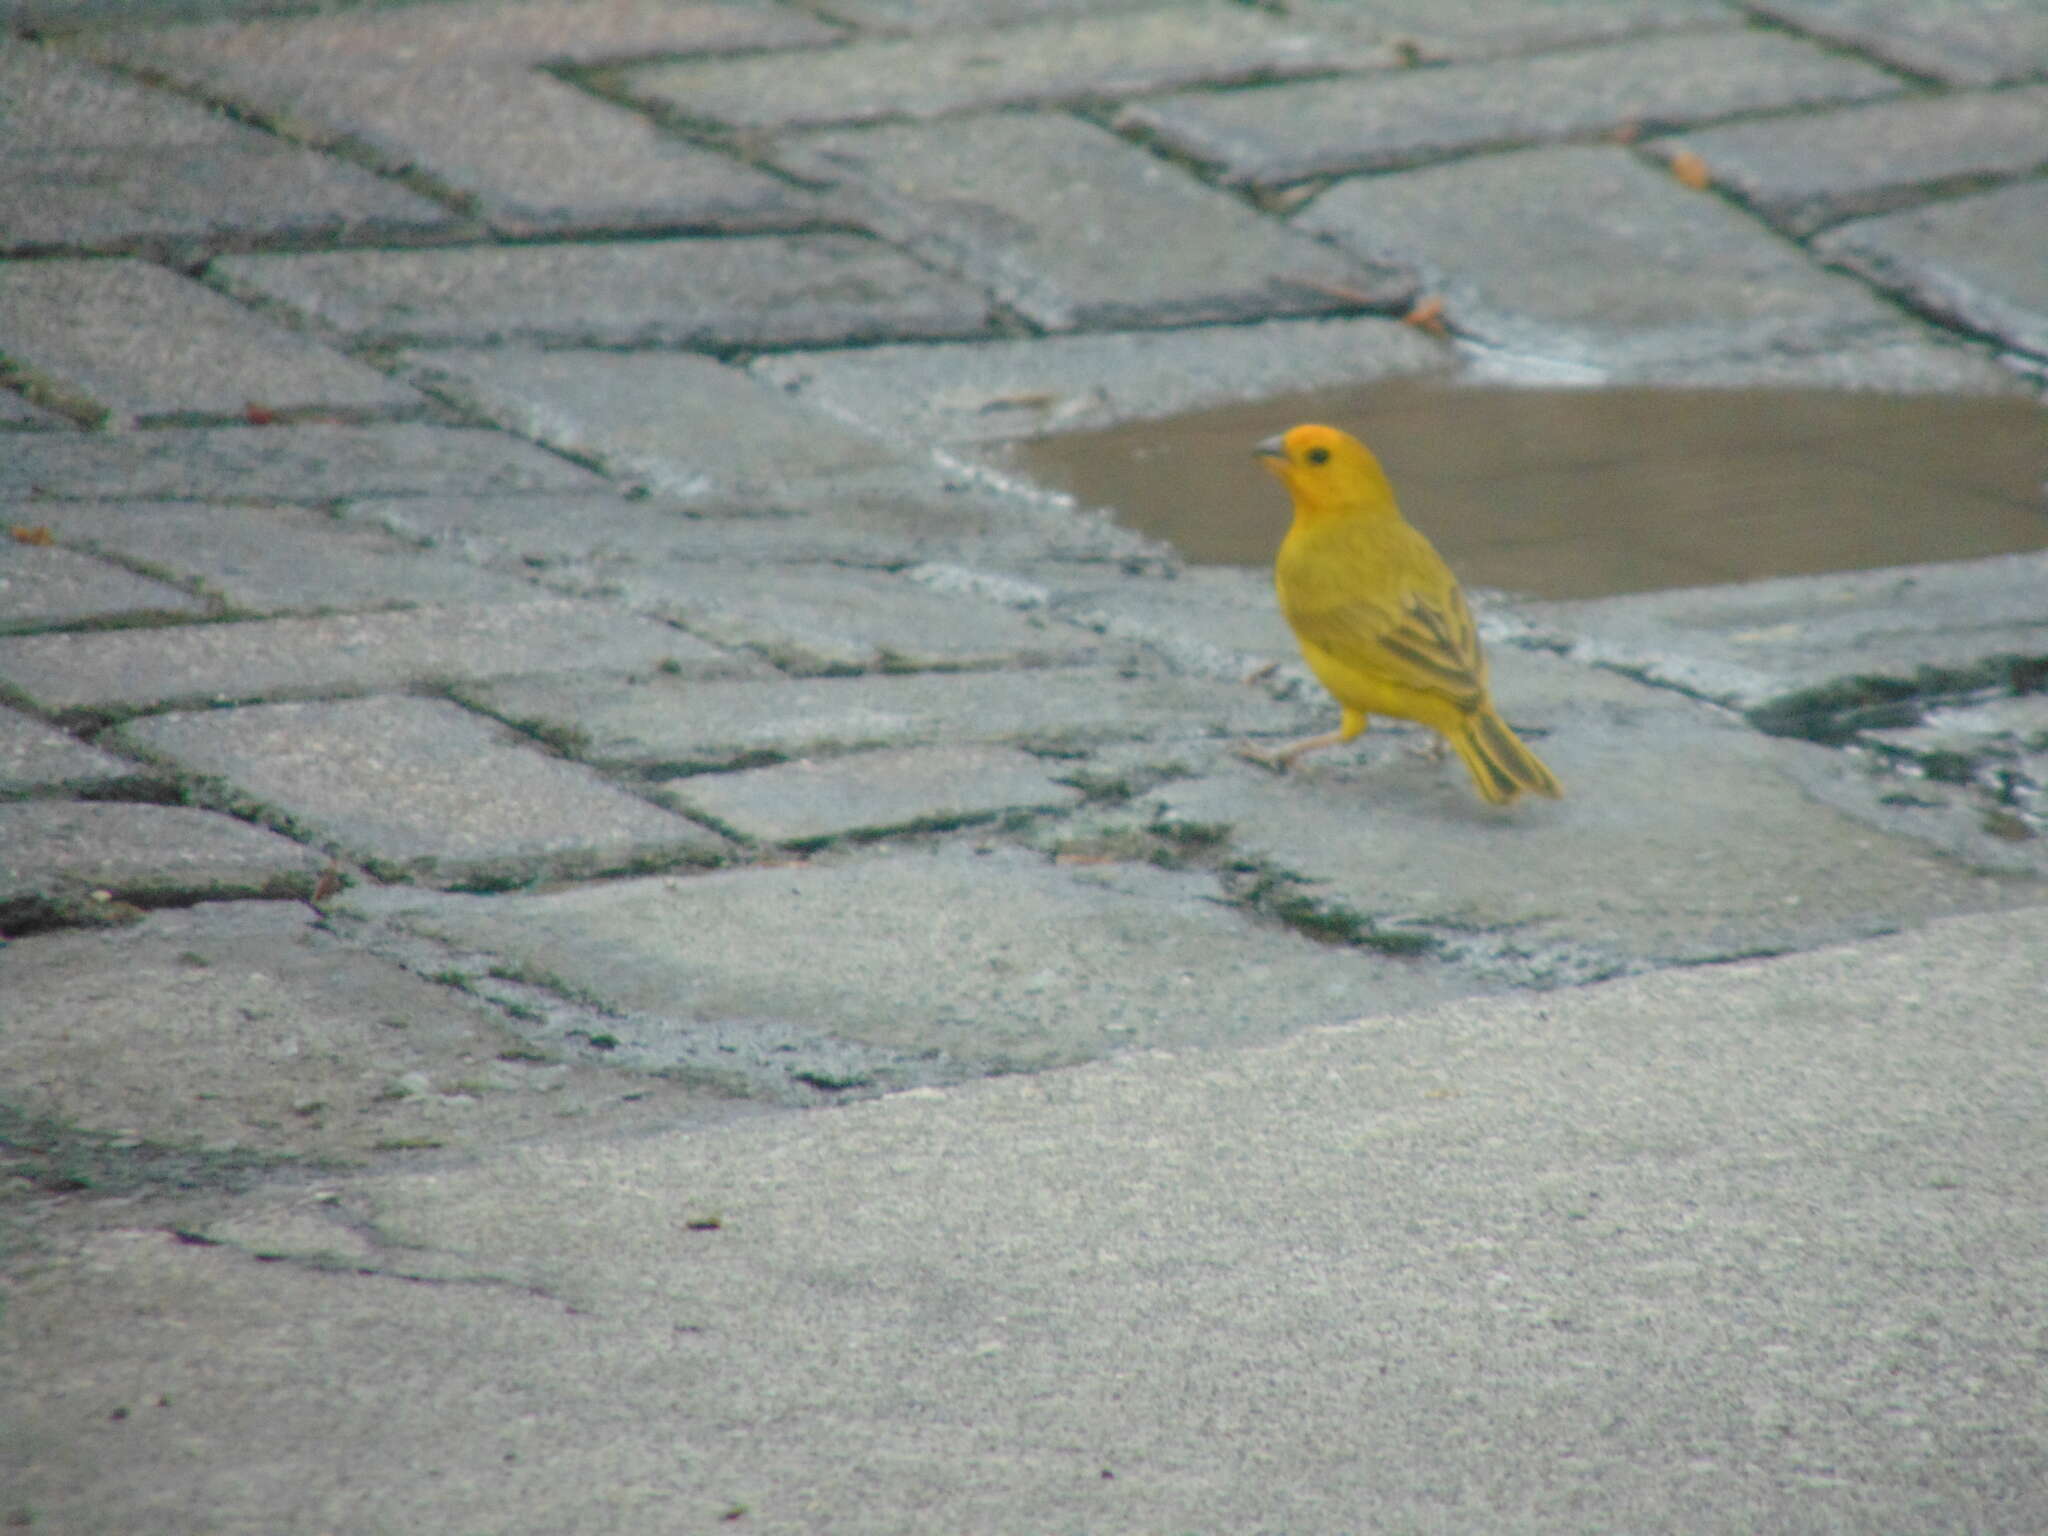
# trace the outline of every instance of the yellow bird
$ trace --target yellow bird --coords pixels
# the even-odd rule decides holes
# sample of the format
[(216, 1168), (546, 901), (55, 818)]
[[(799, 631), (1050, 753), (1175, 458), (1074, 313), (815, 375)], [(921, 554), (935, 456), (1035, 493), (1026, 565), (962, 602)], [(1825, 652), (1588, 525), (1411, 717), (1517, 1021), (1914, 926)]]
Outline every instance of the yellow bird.
[(1252, 756), (1282, 771), (1304, 753), (1355, 739), (1375, 713), (1418, 722), (1439, 733), (1462, 758), (1482, 798), (1503, 805), (1527, 791), (1557, 799), (1562, 786), (1498, 715), (1490, 697), (1487, 666), (1470, 611), (1456, 579), (1429, 541), (1402, 518), (1389, 480), (1375, 457), (1358, 439), (1332, 427), (1305, 423), (1255, 446), (1261, 462), (1290, 491), (1294, 518), (1275, 561), (1278, 602), (1309, 667), (1342, 707), (1338, 730)]

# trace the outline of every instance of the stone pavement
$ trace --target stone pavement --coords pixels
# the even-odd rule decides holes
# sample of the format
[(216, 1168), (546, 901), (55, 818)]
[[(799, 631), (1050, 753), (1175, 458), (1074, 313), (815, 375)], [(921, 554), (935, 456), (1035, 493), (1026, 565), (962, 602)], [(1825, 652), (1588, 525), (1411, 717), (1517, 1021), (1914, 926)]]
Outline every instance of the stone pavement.
[[(1491, 812), (1394, 729), (1276, 780), (1230, 750), (1326, 723), (1258, 572), (1199, 568), (1018, 475), (1003, 446), (1041, 435), (1404, 375), (2040, 395), (2048, 352), (2048, 11), (2003, 0), (1211, 0), (479, 0), (292, 14), (239, 0), (8, 0), (0, 70), (0, 988), (2, 1517), (32, 1531), (2048, 1529), (2041, 1052), (2048, 1039), (2048, 554), (1567, 603), (1480, 594), (1500, 697), (1571, 791), (1565, 802)], [(1449, 333), (1401, 322), (1440, 299)]]

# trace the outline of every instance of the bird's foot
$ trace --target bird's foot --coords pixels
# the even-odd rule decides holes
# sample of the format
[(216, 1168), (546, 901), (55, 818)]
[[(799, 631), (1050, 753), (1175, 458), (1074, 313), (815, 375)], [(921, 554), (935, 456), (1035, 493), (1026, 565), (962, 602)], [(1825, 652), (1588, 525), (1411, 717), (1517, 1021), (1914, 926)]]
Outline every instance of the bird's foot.
[(1237, 742), (1231, 749), (1233, 755), (1243, 760), (1277, 773), (1286, 773), (1292, 762), (1293, 756), (1283, 749), (1267, 749), (1250, 742)]

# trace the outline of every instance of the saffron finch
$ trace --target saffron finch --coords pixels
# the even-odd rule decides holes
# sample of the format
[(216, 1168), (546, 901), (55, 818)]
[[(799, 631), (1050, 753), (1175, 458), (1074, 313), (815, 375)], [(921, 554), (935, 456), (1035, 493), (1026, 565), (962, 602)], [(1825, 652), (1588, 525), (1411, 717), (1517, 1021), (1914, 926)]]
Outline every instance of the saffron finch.
[(1332, 427), (1306, 423), (1256, 445), (1262, 465), (1287, 487), (1294, 519), (1277, 555), (1275, 575), (1279, 604), (1309, 667), (1341, 706), (1340, 728), (1254, 757), (1281, 771), (1307, 752), (1355, 739), (1375, 713), (1417, 722), (1440, 734), (1464, 761), (1483, 800), (1507, 805), (1525, 792), (1560, 798), (1561, 785), (1496, 712), (1488, 687), (1488, 670), (1469, 608), (1455, 577), (1429, 541), (1402, 518), (1390, 483), (1376, 457), (1357, 439)]

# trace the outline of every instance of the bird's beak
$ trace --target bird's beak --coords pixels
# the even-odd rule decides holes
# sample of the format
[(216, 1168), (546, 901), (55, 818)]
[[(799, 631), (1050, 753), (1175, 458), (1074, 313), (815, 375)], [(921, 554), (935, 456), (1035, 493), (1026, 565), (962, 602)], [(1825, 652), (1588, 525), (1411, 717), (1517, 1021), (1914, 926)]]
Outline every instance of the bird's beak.
[(1253, 451), (1256, 457), (1285, 461), (1287, 456), (1284, 445), (1284, 434), (1276, 434), (1255, 444)]

